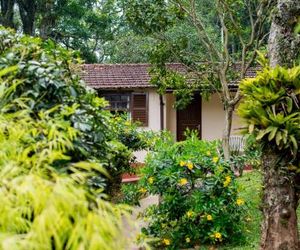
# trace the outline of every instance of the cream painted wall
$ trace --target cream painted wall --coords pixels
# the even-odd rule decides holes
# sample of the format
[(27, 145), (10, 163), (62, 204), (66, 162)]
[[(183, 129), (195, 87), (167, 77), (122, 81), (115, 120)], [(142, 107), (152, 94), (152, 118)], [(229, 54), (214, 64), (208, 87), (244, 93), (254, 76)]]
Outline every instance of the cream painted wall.
[(175, 101), (175, 98), (173, 94), (167, 94), (165, 95), (165, 99), (166, 121), (165, 125), (166, 124), (165, 128), (170, 131), (171, 131), (174, 136), (174, 138), (176, 138), (177, 128), (177, 124), (176, 119), (177, 115), (176, 110), (173, 106)]
[[(225, 123), (225, 114), (223, 106), (220, 99), (217, 94), (213, 94), (208, 101), (207, 101), (203, 99), (202, 102), (202, 139), (209, 140), (219, 139), (222, 138), (222, 134)], [(241, 126), (241, 123), (238, 116), (234, 113), (233, 119), (232, 134), (239, 134), (238, 128), (242, 127)]]
[[(202, 139), (209, 140), (221, 139), (224, 126), (225, 113), (224, 112), (223, 106), (217, 94), (213, 94), (208, 101), (202, 99)], [(134, 92), (148, 92), (149, 104), (148, 102), (149, 108), (148, 110), (149, 114), (149, 126), (145, 128), (140, 128), (143, 129), (156, 131), (160, 131), (160, 103), (159, 96), (154, 89), (146, 89), (144, 90), (138, 89)], [(171, 94), (166, 94), (164, 97), (164, 104), (165, 102), (164, 111), (164, 126), (167, 130), (171, 131), (175, 139), (176, 137), (177, 126), (176, 119), (176, 110), (172, 107), (175, 101), (175, 97)], [(232, 134), (238, 134), (237, 128), (241, 127), (239, 119), (236, 114), (234, 114), (233, 121), (233, 125)], [(143, 162), (147, 153), (146, 151), (139, 151), (134, 153), (134, 154), (139, 162)]]
[[(148, 127), (141, 127), (141, 129), (147, 130), (160, 131), (160, 101), (159, 96), (154, 89), (135, 89), (134, 92), (141, 93), (148, 93)], [(144, 150), (142, 151), (138, 151), (134, 152), (134, 156), (136, 157), (138, 162), (144, 162), (144, 160), (148, 152)], [(166, 115), (165, 117), (165, 122), (166, 120)]]
[[(208, 101), (202, 99), (202, 139), (209, 140), (213, 140), (222, 138), (222, 134), (224, 126), (225, 117), (225, 113), (221, 102), (217, 94), (213, 94)], [(175, 97), (171, 94), (166, 94), (166, 128), (171, 131), (176, 138), (177, 125), (176, 120), (176, 111), (173, 107), (175, 101)], [(239, 134), (238, 130), (241, 126), (238, 116), (234, 113), (233, 119), (233, 123), (232, 134)]]

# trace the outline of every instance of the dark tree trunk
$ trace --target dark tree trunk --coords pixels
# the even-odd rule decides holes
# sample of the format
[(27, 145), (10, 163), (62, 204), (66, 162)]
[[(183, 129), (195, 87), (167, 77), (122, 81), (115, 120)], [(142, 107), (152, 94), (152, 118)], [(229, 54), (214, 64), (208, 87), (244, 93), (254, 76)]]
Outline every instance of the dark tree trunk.
[[(265, 151), (263, 155), (262, 164), (264, 177), (263, 210), (263, 218), (261, 242), (261, 249), (268, 250), (293, 250), (300, 249), (297, 226), (297, 217), (296, 210), (298, 203), (297, 193), (296, 191), (294, 177), (285, 169), (289, 159), (282, 159), (280, 166), (278, 163), (278, 158), (282, 152), (276, 152), (272, 151), (272, 144)], [(300, 16), (300, 0), (278, 0), (272, 23), (269, 40), (269, 52), (270, 64), (273, 68), (277, 65), (291, 67), (299, 55), (300, 37), (293, 32)]]
[(51, 35), (52, 30), (55, 26), (56, 16), (55, 18), (53, 7), (54, 9), (54, 1), (52, 0), (47, 0), (41, 7), (40, 11), (42, 18), (41, 16), (41, 21), (39, 29), (40, 37), (45, 40), (49, 38)]
[(278, 158), (280, 154), (274, 152), (270, 149), (263, 151), (263, 164), (262, 166), (264, 178), (263, 199), (262, 208), (264, 219), (262, 226), (261, 245), (261, 249), (268, 250), (298, 250), (299, 247), (296, 210), (298, 205), (298, 198), (296, 194), (295, 184), (295, 180), (294, 176), (288, 173), (288, 169), (281, 165), (288, 161), (288, 159), (284, 159), (279, 162)]
[(32, 36), (35, 34), (34, 29), (35, 19), (37, 7), (37, 4), (35, 0), (17, 0), (18, 5), (22, 23), (23, 27), (23, 31), (25, 34), (32, 35)]
[(1, 10), (0, 23), (1, 24), (6, 27), (14, 28), (14, 19), (13, 21), (14, 13), (14, 8), (15, 0), (1, 0), (0, 2), (1, 6)]

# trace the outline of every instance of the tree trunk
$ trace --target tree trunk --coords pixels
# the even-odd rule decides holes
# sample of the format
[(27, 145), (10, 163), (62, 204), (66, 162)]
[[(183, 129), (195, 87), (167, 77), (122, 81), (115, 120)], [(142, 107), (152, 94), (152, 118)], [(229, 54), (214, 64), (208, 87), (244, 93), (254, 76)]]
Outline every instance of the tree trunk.
[(225, 109), (225, 127), (223, 131), (223, 136), (222, 140), (224, 155), (225, 160), (229, 160), (230, 158), (230, 148), (229, 141), (231, 132), (232, 124), (232, 120), (233, 116), (234, 106), (230, 105), (228, 105)]
[(263, 215), (263, 219), (261, 241), (261, 249), (268, 250), (296, 250), (300, 249), (298, 238), (297, 219), (296, 209), (298, 204), (298, 199), (295, 190), (295, 185), (294, 178), (290, 173), (289, 174), (287, 168), (286, 171), (278, 161), (278, 154), (269, 149), (263, 152), (263, 163), (262, 167), (264, 178), (263, 201), (262, 205)]
[(23, 27), (23, 31), (25, 34), (33, 36), (35, 34), (34, 29), (35, 18), (37, 6), (36, 1), (28, 0), (17, 0), (17, 2), (19, 6), (19, 10)]
[[(263, 208), (263, 218), (261, 242), (261, 249), (268, 250), (292, 250), (300, 249), (298, 236), (297, 223), (297, 217), (296, 210), (298, 202), (294, 179), (288, 171), (284, 170), (289, 159), (282, 159), (280, 165), (276, 162), (278, 158), (284, 152), (276, 152), (272, 151), (272, 145), (269, 145), (267, 149), (263, 153), (262, 165), (263, 169), (264, 179)], [(274, 16), (272, 22), (269, 40), (269, 55), (271, 68), (277, 65), (291, 67), (299, 55), (299, 50), (300, 40), (299, 35), (294, 34), (294, 29), (300, 16), (300, 0), (278, 0)]]
[(2, 0), (0, 1), (1, 5), (1, 11), (0, 22), (3, 26), (7, 27), (14, 28), (14, 23), (13, 19), (14, 15), (14, 8), (15, 0)]
[(42, 15), (39, 31), (40, 34), (39, 34), (41, 38), (45, 40), (49, 38), (51, 35), (52, 28), (56, 27), (55, 26), (56, 17), (55, 16), (53, 13), (54, 2), (53, 0), (49, 0), (42, 5), (41, 13), (41, 17)]
[(270, 61), (270, 66), (275, 67), (276, 65), (287, 66), (287, 67), (292, 66), (299, 55), (300, 51), (299, 47), (300, 45), (300, 36), (295, 33), (295, 27), (297, 24), (300, 17), (300, 0), (278, 0), (277, 9), (273, 18), (269, 39), (269, 44), (268, 49)]

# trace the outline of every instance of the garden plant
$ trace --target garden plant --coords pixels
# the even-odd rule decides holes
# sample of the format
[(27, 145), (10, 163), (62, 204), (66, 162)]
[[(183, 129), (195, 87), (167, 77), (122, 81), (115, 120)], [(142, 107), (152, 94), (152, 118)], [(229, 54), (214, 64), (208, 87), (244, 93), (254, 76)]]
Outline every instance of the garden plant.
[(123, 236), (124, 227), (123, 222), (128, 212), (128, 206), (114, 205), (107, 201), (108, 196), (102, 192), (114, 182), (115, 178), (128, 168), (131, 151), (117, 139), (116, 129), (113, 125), (110, 113), (104, 109), (107, 103), (84, 85), (74, 71), (79, 69), (74, 63), (78, 62), (73, 53), (59, 47), (51, 42), (43, 42), (39, 39), (16, 34), (12, 31), (0, 28), (0, 178), (1, 215), (0, 220), (0, 248), (6, 250), (22, 249), (30, 250), (67, 249), (71, 250), (86, 249), (125, 249), (129, 244), (130, 238)]
[(267, 61), (262, 58), (264, 69), (258, 74), (256, 78), (243, 81), (240, 87), (244, 97), (239, 109), (239, 114), (245, 121), (247, 125), (245, 132), (253, 134), (262, 148), (262, 169), (264, 178), (263, 183), (263, 202), (262, 206), (263, 210), (264, 220), (262, 224), (262, 239), (261, 243), (262, 249), (299, 249), (299, 245), (296, 210), (298, 206), (299, 198), (299, 162), (300, 122), (299, 102), (300, 84), (300, 68), (299, 66), (288, 69), (278, 66), (274, 68), (269, 67)]
[(151, 206), (145, 212), (146, 221), (150, 224), (143, 229), (143, 234), (160, 239), (154, 245), (170, 249), (175, 249), (191, 247), (197, 245), (206, 243), (211, 244), (219, 244), (229, 242), (235, 242), (242, 239), (243, 225), (243, 218), (246, 206), (245, 200), (239, 197), (238, 188), (233, 174), (228, 163), (221, 157), (218, 150), (220, 143), (216, 142), (208, 142), (199, 140), (196, 134), (192, 133), (186, 141), (174, 143), (170, 136), (157, 141), (154, 152), (148, 155), (145, 168), (142, 169), (142, 178), (139, 183), (139, 192), (160, 196), (160, 204)]
[[(70, 121), (70, 126), (79, 131), (78, 135), (74, 138), (72, 150), (68, 153), (70, 162), (88, 160), (99, 161), (109, 172), (111, 179), (97, 173), (89, 179), (89, 185), (93, 187), (101, 187), (106, 189), (110, 193), (115, 187), (119, 187), (122, 173), (130, 171), (130, 160), (132, 156), (132, 151), (125, 145), (120, 140), (122, 131), (116, 127), (111, 115), (105, 108), (108, 104), (104, 99), (97, 97), (97, 93), (93, 90), (89, 88), (79, 78), (81, 60), (74, 51), (69, 51), (62, 48), (50, 41), (43, 42), (41, 39), (29, 37), (18, 34), (11, 30), (0, 28), (0, 69), (5, 69), (9, 67), (15, 67), (15, 69), (2, 76), (2, 79), (10, 82), (10, 91), (8, 96), (0, 101), (2, 105), (16, 98), (26, 99), (28, 108), (30, 108), (32, 118), (38, 118), (38, 113), (42, 110), (46, 110), (53, 109), (51, 116), (61, 112), (61, 107), (57, 104), (69, 106), (71, 115), (65, 118)], [(23, 106), (15, 105), (5, 112), (14, 112), (20, 110)], [(122, 119), (121, 123), (126, 123)], [(128, 124), (123, 125), (128, 127)]]

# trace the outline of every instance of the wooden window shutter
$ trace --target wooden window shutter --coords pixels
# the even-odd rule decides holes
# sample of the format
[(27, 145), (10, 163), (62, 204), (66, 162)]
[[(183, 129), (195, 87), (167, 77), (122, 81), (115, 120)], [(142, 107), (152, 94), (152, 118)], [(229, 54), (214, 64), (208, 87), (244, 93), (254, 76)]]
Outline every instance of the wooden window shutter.
[(148, 95), (145, 93), (132, 93), (132, 108), (131, 112), (132, 120), (135, 122), (140, 122), (144, 127), (148, 126)]

